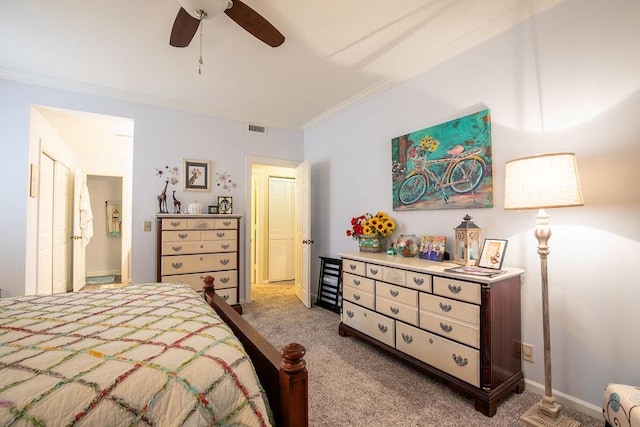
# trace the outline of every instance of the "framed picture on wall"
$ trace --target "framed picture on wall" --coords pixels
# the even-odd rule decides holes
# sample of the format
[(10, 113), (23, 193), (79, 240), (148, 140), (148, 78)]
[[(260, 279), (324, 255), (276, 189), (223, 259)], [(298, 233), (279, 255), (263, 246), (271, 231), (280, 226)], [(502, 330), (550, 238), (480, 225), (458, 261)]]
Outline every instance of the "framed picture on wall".
[(211, 174), (210, 165), (210, 161), (188, 159), (184, 159), (183, 169), (184, 173), (183, 181), (184, 185), (184, 191), (201, 191), (206, 192), (210, 191), (210, 178)]

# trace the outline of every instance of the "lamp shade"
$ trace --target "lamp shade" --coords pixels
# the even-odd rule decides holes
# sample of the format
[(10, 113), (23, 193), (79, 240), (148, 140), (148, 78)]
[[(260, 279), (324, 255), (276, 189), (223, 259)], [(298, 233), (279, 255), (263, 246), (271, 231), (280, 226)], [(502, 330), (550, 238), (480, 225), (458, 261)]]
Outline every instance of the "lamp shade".
[(200, 20), (200, 17), (196, 11), (201, 10), (207, 13), (204, 19), (210, 19), (224, 11), (229, 7), (229, 0), (177, 0), (183, 9), (193, 17)]
[(532, 156), (513, 160), (506, 163), (505, 172), (505, 188), (504, 209), (540, 209), (560, 207), (583, 206), (583, 201), (575, 153), (554, 153)]

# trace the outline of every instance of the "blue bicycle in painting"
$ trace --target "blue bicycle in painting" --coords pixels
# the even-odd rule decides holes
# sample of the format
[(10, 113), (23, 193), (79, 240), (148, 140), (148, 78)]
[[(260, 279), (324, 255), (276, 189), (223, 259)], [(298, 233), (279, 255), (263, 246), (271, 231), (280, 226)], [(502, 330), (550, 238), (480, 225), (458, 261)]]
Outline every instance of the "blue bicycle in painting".
[(424, 156), (413, 157), (413, 169), (405, 178), (398, 188), (398, 199), (405, 205), (410, 205), (420, 200), (426, 194), (440, 192), (445, 203), (450, 199), (445, 190), (449, 188), (454, 192), (460, 194), (470, 193), (478, 187), (482, 181), (487, 167), (485, 161), (478, 155), (482, 150), (476, 147), (466, 151), (463, 146), (458, 145), (447, 152), (447, 156), (440, 159), (429, 160)]

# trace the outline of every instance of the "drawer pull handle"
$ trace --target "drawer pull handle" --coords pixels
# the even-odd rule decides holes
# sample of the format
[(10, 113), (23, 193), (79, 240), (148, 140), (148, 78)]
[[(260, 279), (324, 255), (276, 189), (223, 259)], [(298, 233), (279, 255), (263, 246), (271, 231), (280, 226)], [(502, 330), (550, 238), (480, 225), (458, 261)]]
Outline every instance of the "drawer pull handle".
[(223, 298), (226, 302), (227, 299), (228, 301), (229, 295), (224, 295)]
[(425, 283), (423, 278), (414, 277), (413, 280), (415, 284), (419, 286)]
[(355, 315), (354, 314), (351, 310), (347, 310), (347, 315), (350, 319), (351, 318)]
[(354, 294), (353, 296), (356, 301), (359, 301), (361, 297), (359, 294)]
[(175, 252), (177, 252), (181, 251), (182, 247), (183, 246), (172, 246), (172, 250)]
[(222, 265), (226, 265), (228, 264), (230, 260), (228, 259), (224, 259), (220, 260), (220, 262)]
[(372, 268), (370, 268), (370, 270), (371, 274), (376, 275), (378, 274), (378, 269)]
[(457, 286), (450, 284), (449, 283), (448, 288), (453, 294), (458, 294), (461, 290), (462, 289), (461, 286)]
[(200, 247), (201, 249), (204, 248), (204, 245), (201, 244)]
[(441, 321), (440, 326), (441, 328), (444, 332), (449, 333), (452, 331), (453, 327), (449, 325), (445, 324), (444, 325)]
[(387, 332), (388, 328), (387, 326), (379, 323), (378, 326), (378, 327), (380, 331), (380, 332), (385, 333)]
[(219, 279), (222, 283), (226, 283), (225, 284), (229, 282), (230, 278), (228, 277), (223, 277)]
[(441, 310), (445, 312), (449, 312), (452, 308), (453, 307), (449, 304), (439, 303), (439, 308), (440, 306)]
[(232, 223), (229, 221), (224, 221), (223, 224), (225, 227), (229, 227)]
[(390, 310), (392, 313), (397, 315), (399, 312), (399, 308), (395, 307), (390, 307)]
[(349, 264), (349, 266), (351, 270), (355, 270), (357, 267), (357, 265), (353, 264)]
[(199, 260), (202, 261), (203, 261), (203, 257), (200, 257)]
[(216, 235), (218, 238), (221, 238), (225, 236), (225, 233), (223, 232), (217, 232)]
[(398, 296), (399, 292), (399, 291), (391, 289), (390, 288), (390, 292), (391, 296), (396, 297)]
[(185, 239), (188, 235), (188, 233), (179, 233), (178, 236), (181, 239)]
[(457, 356), (454, 352), (452, 355), (454, 361), (458, 366), (463, 367), (467, 365), (468, 363), (468, 359), (463, 357), (459, 355)]
[(360, 281), (359, 279), (354, 279), (353, 282), (355, 286), (359, 286), (361, 282)]
[(412, 343), (413, 339), (413, 337), (408, 335), (404, 333), (402, 333), (402, 337), (405, 343), (409, 344)]
[(170, 222), (171, 226), (176, 227), (180, 225), (182, 223), (179, 221), (172, 221)]
[(428, 340), (430, 344), (433, 344), (433, 339), (432, 338), (428, 338), (430, 339)]
[(227, 249), (231, 246), (228, 244), (225, 244), (221, 245), (222, 249)]
[(173, 268), (177, 269), (181, 268), (183, 264), (181, 263), (183, 262), (174, 262), (171, 264)]

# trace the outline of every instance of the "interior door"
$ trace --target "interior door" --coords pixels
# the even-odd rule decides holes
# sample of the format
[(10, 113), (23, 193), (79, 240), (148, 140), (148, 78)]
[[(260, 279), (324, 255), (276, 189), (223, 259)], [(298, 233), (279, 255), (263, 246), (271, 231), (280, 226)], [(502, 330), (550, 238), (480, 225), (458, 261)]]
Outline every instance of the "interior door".
[(310, 246), (313, 242), (310, 235), (310, 167), (308, 159), (296, 167), (296, 203), (295, 226), (296, 231), (295, 242), (296, 246), (295, 255), (295, 294), (307, 308), (311, 308), (310, 275)]
[(70, 179), (71, 175), (71, 170), (59, 162), (55, 162), (54, 177), (54, 195), (53, 218), (53, 254), (52, 289), (53, 293), (63, 293), (69, 291), (71, 283), (70, 276), (71, 264), (71, 246), (69, 237), (71, 233), (71, 223), (70, 219), (71, 203), (71, 183)]
[(52, 158), (41, 152), (40, 161), (38, 204), (38, 241), (37, 246), (38, 250), (37, 261), (36, 292), (39, 295), (52, 294), (53, 262), (53, 214), (54, 188), (54, 174), (55, 162)]
[(73, 292), (80, 291), (85, 284), (86, 280), (86, 256), (85, 247), (83, 246), (81, 237), (82, 231), (80, 225), (80, 208), (81, 204), (80, 197), (82, 185), (86, 182), (87, 176), (82, 170), (76, 169), (74, 177), (73, 200), (73, 234), (72, 238), (73, 244)]

